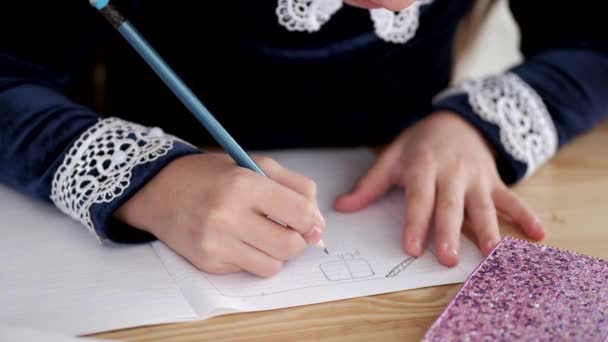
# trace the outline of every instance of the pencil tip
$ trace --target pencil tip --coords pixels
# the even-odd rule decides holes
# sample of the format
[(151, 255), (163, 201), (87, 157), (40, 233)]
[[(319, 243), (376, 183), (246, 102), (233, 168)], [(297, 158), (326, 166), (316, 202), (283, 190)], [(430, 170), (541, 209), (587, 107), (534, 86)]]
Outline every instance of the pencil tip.
[(327, 248), (322, 249), (324, 250), (325, 254), (329, 255), (329, 253), (327, 249)]

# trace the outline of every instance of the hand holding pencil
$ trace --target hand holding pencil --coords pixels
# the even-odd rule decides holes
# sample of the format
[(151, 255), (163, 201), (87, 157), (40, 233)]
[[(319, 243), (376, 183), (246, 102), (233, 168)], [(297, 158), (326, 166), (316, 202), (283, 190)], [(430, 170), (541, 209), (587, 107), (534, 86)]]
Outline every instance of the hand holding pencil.
[[(209, 273), (231, 273), (244, 270), (262, 277), (272, 276), (278, 272), (285, 261), (298, 257), (311, 245), (319, 242), (326, 225), (316, 205), (316, 191), (314, 182), (301, 175), (291, 172), (269, 158), (255, 158), (267, 173), (269, 178), (237, 166), (227, 154), (208, 153), (179, 158), (168, 165), (117, 211), (117, 217), (122, 221), (151, 233), (198, 268)], [(287, 224), (289, 229), (266, 217), (270, 216)]]
[[(286, 170), (273, 161), (265, 160), (266, 168), (261, 168), (220, 124), (194, 94), (129, 22), (105, 0), (91, 0), (91, 5), (98, 9), (191, 112), (238, 165), (242, 170), (224, 159), (223, 168), (201, 163), (204, 158), (209, 163), (222, 164), (219, 157), (200, 156), (180, 158), (164, 170), (151, 182), (117, 212), (117, 217), (132, 225), (149, 231), (167, 243), (179, 253), (204, 270), (217, 273), (233, 272), (241, 268), (262, 276), (274, 275), (282, 262), (300, 253), (309, 241), (328, 252), (321, 238), (325, 222), (316, 205), (316, 193), (310, 189), (313, 182)], [(164, 212), (162, 204), (158, 206), (158, 211), (150, 211), (159, 200), (156, 196), (164, 198), (167, 193), (157, 189), (162, 189), (174, 194), (176, 202), (166, 205), (174, 211)], [(181, 192), (175, 192), (172, 182), (176, 182), (175, 187), (186, 186), (182, 190), (187, 193), (192, 193), (192, 203), (181, 203)], [(169, 215), (188, 209), (193, 220), (188, 220), (189, 215)], [(208, 232), (220, 229), (220, 237), (210, 238)], [(172, 172), (166, 170), (173, 170), (174, 178), (167, 179), (161, 175)], [(205, 178), (200, 189), (194, 186), (199, 178)], [(163, 212), (167, 215), (150, 221), (148, 217), (154, 217)], [(204, 206), (207, 201), (207, 210), (191, 208), (198, 205)], [(274, 181), (267, 178), (264, 170), (270, 173)], [(158, 222), (164, 222), (163, 229), (159, 230)], [(220, 253), (228, 254), (224, 257), (215, 258)], [(218, 173), (204, 174), (211, 169)], [(177, 202), (185, 205), (172, 207)], [(203, 210), (202, 218), (196, 214)], [(164, 234), (166, 228), (174, 228)], [(235, 238), (240, 244), (226, 236)], [(200, 168), (199, 173), (191, 172)], [(201, 254), (207, 258), (200, 260)], [(254, 213), (258, 216), (246, 215)]]

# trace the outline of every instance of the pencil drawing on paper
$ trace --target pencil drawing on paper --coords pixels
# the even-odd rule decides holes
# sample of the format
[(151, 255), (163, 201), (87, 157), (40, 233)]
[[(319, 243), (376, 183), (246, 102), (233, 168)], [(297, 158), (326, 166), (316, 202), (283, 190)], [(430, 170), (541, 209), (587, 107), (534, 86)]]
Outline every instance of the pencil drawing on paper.
[(415, 259), (416, 261), (416, 257), (409, 257), (400, 263), (392, 269), (391, 270), (386, 276), (387, 278), (396, 276), (406, 269)]
[(360, 251), (356, 248), (354, 250), (350, 251), (339, 251), (335, 252), (336, 257), (339, 259), (343, 260), (354, 259), (361, 256), (361, 255)]
[(319, 266), (322, 272), (328, 281), (340, 281), (365, 278), (374, 276), (375, 274), (370, 265), (365, 259), (349, 259), (347, 260), (340, 260), (323, 263)]
[(351, 251), (338, 252), (335, 254), (339, 260), (321, 263), (319, 266), (323, 274), (328, 281), (340, 281), (358, 279), (371, 277), (376, 275), (368, 261), (360, 257), (360, 253), (358, 249)]

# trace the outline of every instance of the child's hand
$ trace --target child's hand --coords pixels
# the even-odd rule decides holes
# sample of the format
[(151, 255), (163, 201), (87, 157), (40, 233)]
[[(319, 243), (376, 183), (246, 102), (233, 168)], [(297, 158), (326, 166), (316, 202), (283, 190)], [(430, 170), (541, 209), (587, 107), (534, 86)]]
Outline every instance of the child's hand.
[(345, 2), (349, 4), (357, 7), (368, 8), (384, 8), (393, 11), (399, 11), (404, 9), (408, 7), (417, 0), (345, 0)]
[(543, 239), (545, 231), (533, 213), (501, 180), (498, 174), (492, 151), (476, 129), (455, 113), (440, 112), (431, 115), (399, 136), (380, 157), (374, 166), (359, 181), (352, 191), (336, 200), (335, 207), (341, 211), (356, 211), (366, 207), (394, 185), (403, 185), (406, 190), (405, 225), (403, 245), (408, 254), (418, 256), (423, 253), (431, 223), (435, 226), (435, 243), (440, 262), (447, 266), (455, 266), (458, 262), (459, 235), (465, 214), (477, 238), (480, 248), (487, 256), (500, 239), (497, 217), (497, 211), (504, 215), (520, 227), (525, 234), (534, 239)]
[[(116, 216), (125, 222), (153, 234), (200, 269), (212, 273), (228, 273), (245, 270), (262, 277), (274, 276), (281, 268), (284, 262), (301, 254), (307, 246), (320, 240), (325, 223), (316, 203), (316, 184), (311, 180), (287, 170), (274, 161), (266, 158), (256, 160), (270, 178), (239, 167), (225, 154), (203, 154), (179, 158), (168, 165), (131, 199), (117, 211)], [(288, 225), (290, 229), (270, 220), (267, 215)]]

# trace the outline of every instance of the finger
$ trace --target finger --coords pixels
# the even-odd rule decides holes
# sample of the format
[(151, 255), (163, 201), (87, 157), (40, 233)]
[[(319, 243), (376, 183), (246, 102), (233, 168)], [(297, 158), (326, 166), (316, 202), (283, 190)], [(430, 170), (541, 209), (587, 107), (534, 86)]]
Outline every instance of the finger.
[(366, 207), (377, 199), (389, 190), (393, 184), (391, 172), (400, 155), (400, 149), (392, 149), (383, 154), (377, 161), (356, 184), (350, 192), (339, 197), (334, 204), (336, 210), (344, 212), (352, 212), (360, 210)]
[(403, 243), (406, 251), (409, 255), (415, 256), (419, 256), (423, 254), (428, 232), (432, 218), (433, 206), (435, 200), (436, 186), (435, 177), (436, 179), (435, 168), (427, 167), (409, 173), (404, 176), (405, 192), (405, 223)]
[[(257, 163), (261, 166), (268, 176), (276, 182), (297, 192), (313, 202), (318, 208), (317, 193), (317, 187), (316, 182), (310, 178), (289, 170), (273, 159), (266, 157), (254, 157)], [(320, 210), (319, 210), (318, 215), (321, 222), (321, 229), (326, 229), (326, 222)]]
[(323, 231), (324, 221), (320, 216), (319, 210), (316, 204), (302, 195), (289, 188), (281, 185), (268, 178), (263, 178), (257, 184), (257, 188), (251, 191), (258, 192), (252, 205), (254, 209), (261, 214), (273, 218), (295, 230), (302, 235), (311, 234), (316, 230)]
[(308, 244), (315, 244), (320, 238), (320, 232), (313, 238), (317, 241), (306, 241), (304, 237), (293, 230), (280, 225), (265, 217), (257, 215), (252, 215), (253, 217), (247, 219), (246, 225), (241, 225), (237, 231), (237, 237), (251, 246), (279, 260), (286, 261), (302, 254), (305, 250)]
[(457, 173), (449, 174), (440, 177), (437, 186), (437, 191), (435, 207), (435, 240), (436, 248), (440, 262), (446, 266), (452, 267), (458, 265), (458, 256), (459, 240), (464, 214), (464, 202), (465, 184), (462, 177)]
[[(186, 240), (186, 246), (193, 242), (195, 243), (195, 248), (190, 248), (186, 247), (182, 244), (174, 244), (171, 240), (166, 241), (173, 250), (177, 251), (199, 269), (205, 272), (215, 274), (226, 274), (239, 272), (243, 270), (236, 265), (229, 263), (224, 255), (230, 253), (225, 249), (226, 243), (222, 239), (208, 238), (202, 241), (194, 240)], [(230, 238), (229, 240), (234, 240), (234, 238)]]
[(499, 219), (507, 223), (511, 224), (515, 224), (511, 218), (511, 217), (507, 215), (501, 211), (497, 210), (497, 215)]
[(258, 276), (266, 278), (276, 275), (281, 269), (283, 265), (283, 261), (277, 259), (241, 241), (235, 240), (230, 240), (229, 246), (226, 246), (230, 252), (229, 261), (230, 263), (239, 267), (246, 271)]
[(471, 228), (476, 235), (478, 240), (478, 244), (481, 250), (486, 256), (490, 254), (499, 241), (500, 237), (496, 209), (492, 200), (490, 192), (479, 189), (475, 189), (468, 194), (465, 200), (466, 214), (471, 224)]
[(539, 220), (534, 213), (532, 209), (527, 206), (518, 196), (505, 186), (501, 186), (493, 192), (492, 196), (497, 209), (509, 217), (511, 221), (515, 224), (529, 237), (538, 240), (542, 240), (545, 236), (546, 231)]
[(215, 264), (211, 266), (207, 266), (199, 267), (196, 265), (199, 269), (205, 272), (213, 274), (230, 274), (239, 272), (243, 271), (243, 269), (235, 265), (224, 263), (222, 264)]
[(279, 163), (271, 158), (263, 157), (253, 157), (256, 161), (263, 169), (269, 177), (278, 183), (291, 189), (299, 193), (309, 199), (316, 201), (317, 199), (316, 183), (312, 179), (292, 171), (284, 167)]

